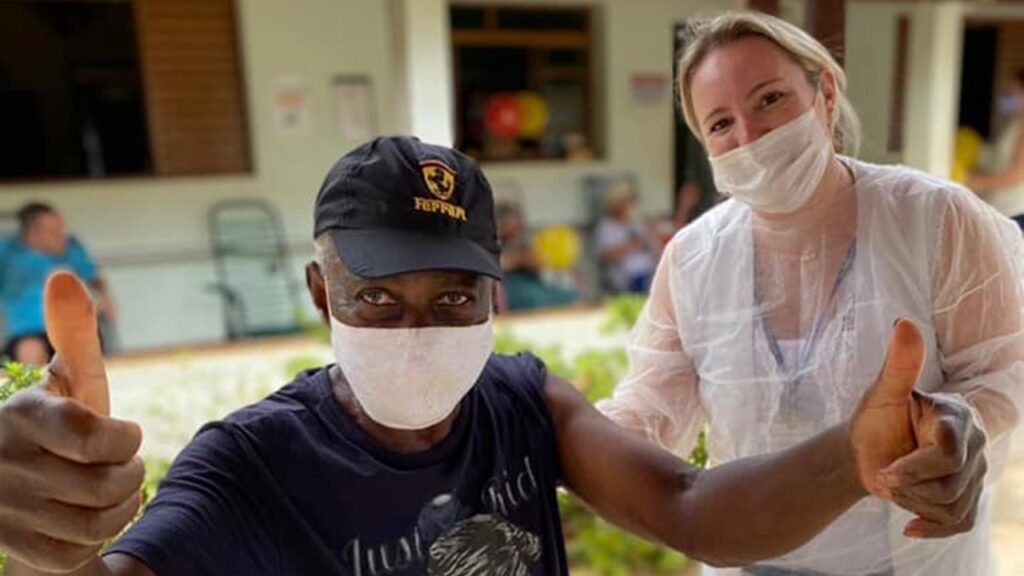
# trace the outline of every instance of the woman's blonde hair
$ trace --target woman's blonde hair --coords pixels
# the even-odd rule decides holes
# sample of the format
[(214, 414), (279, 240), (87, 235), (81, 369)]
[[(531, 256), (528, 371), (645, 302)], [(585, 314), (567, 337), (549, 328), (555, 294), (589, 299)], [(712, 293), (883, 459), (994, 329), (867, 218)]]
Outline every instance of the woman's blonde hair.
[(860, 121), (845, 94), (847, 80), (843, 70), (823, 45), (800, 28), (783, 20), (763, 13), (741, 11), (726, 13), (691, 24), (686, 39), (686, 46), (679, 59), (677, 70), (677, 87), (680, 103), (687, 125), (699, 140), (703, 139), (693, 111), (690, 86), (694, 70), (713, 50), (745, 37), (758, 36), (773, 42), (796, 63), (802, 68), (813, 86), (819, 87), (823, 72), (828, 71), (835, 77), (837, 96), (836, 116), (833, 128), (834, 149), (838, 152), (851, 155), (856, 154), (860, 141)]

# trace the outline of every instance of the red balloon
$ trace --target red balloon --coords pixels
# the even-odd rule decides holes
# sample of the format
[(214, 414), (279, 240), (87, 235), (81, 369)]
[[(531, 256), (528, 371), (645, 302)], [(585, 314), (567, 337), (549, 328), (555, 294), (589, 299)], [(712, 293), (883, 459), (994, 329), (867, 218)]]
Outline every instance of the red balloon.
[(519, 102), (515, 95), (510, 93), (499, 93), (491, 97), (486, 104), (484, 116), (485, 126), (490, 134), (497, 137), (506, 138), (512, 138), (517, 136), (520, 130), (522, 119), (522, 113)]

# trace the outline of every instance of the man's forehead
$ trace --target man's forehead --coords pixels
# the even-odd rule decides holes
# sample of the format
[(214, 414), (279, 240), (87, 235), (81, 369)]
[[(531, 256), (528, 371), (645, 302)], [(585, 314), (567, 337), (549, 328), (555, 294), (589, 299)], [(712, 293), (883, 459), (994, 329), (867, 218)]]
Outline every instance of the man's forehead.
[(339, 260), (340, 265), (334, 268), (351, 284), (355, 285), (378, 284), (409, 284), (413, 283), (442, 284), (457, 284), (467, 286), (474, 286), (483, 281), (486, 277), (480, 274), (472, 272), (455, 270), (427, 270), (410, 272), (389, 276), (370, 278), (358, 276), (349, 271)]

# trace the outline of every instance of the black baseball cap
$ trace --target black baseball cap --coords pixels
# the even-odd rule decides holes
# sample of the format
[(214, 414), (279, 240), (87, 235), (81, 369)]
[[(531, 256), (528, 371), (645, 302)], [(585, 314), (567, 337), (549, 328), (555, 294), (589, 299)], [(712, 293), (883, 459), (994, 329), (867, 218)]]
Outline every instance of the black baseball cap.
[(343, 264), (356, 276), (374, 278), (424, 270), (452, 270), (472, 272), (501, 279), (500, 250), (495, 221), (492, 190), (478, 165), (467, 156), (450, 148), (423, 143), (415, 137), (378, 137), (343, 156), (329, 171), (317, 196), (314, 218), (314, 237), (329, 232)]

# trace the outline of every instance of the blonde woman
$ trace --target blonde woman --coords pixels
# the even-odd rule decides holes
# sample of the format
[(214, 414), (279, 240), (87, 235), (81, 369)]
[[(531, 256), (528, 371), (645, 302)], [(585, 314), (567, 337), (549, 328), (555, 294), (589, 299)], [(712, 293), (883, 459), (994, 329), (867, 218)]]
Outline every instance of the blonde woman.
[[(917, 381), (918, 396), (905, 406), (909, 419), (925, 414), (909, 435), (919, 450), (880, 473), (866, 498), (803, 548), (765, 563), (713, 574), (956, 576), (988, 574), (993, 567), (988, 550), (989, 489), (1005, 456), (1009, 435), (1019, 419), (1024, 385), (1024, 339), (1021, 234), (1015, 225), (955, 184), (905, 168), (873, 165), (849, 157), (859, 140), (856, 117), (845, 97), (845, 75), (824, 47), (800, 29), (771, 16), (732, 12), (698, 24), (678, 66), (679, 94), (687, 123), (709, 154), (717, 189), (733, 197), (678, 233), (661, 258), (650, 300), (630, 342), (631, 372), (602, 410), (614, 420), (681, 454), (688, 452), (706, 423), (711, 464), (781, 450), (849, 417), (865, 388), (877, 378), (894, 320), (909, 317), (922, 331), (928, 357)], [(910, 461), (928, 472), (906, 474)]]

